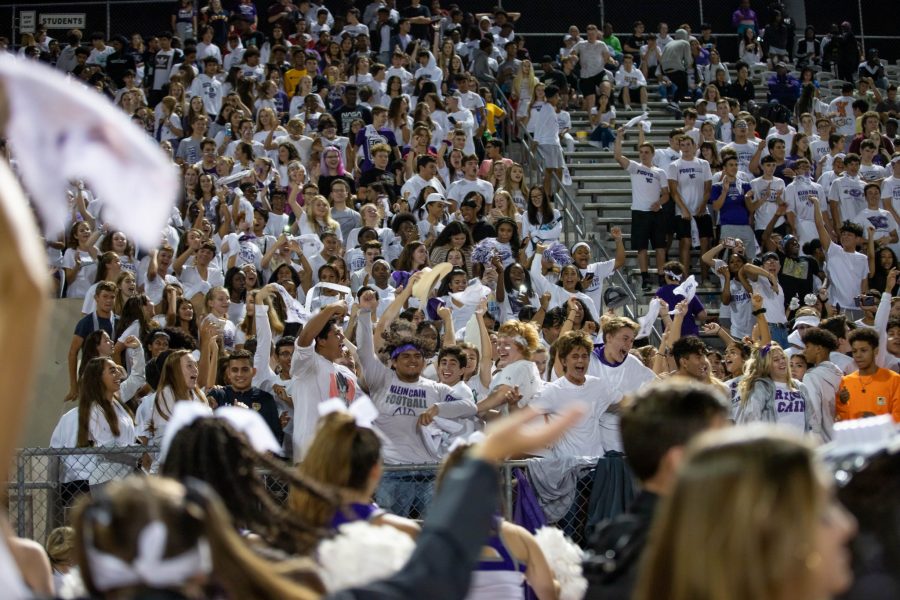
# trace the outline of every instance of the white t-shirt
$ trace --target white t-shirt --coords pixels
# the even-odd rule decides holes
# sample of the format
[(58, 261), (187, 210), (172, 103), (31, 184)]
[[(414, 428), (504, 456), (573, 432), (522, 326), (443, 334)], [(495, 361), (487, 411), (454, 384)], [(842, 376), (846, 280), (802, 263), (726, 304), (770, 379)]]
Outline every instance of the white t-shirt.
[(709, 163), (705, 160), (696, 158), (690, 161), (680, 158), (669, 165), (668, 179), (676, 181), (678, 191), (687, 207), (692, 214), (696, 214), (705, 200), (704, 195), (705, 183), (713, 181)]
[[(868, 236), (868, 227), (875, 227), (874, 237), (876, 241), (883, 237), (889, 237), (892, 231), (896, 231), (900, 236), (900, 230), (896, 221), (889, 211), (879, 208), (873, 210), (866, 208), (853, 217), (852, 221), (862, 226)], [(897, 252), (897, 244), (890, 244), (890, 248)]]
[(84, 298), (92, 284), (97, 274), (97, 264), (89, 253), (72, 248), (68, 248), (63, 255), (61, 262), (61, 266), (65, 268), (74, 268), (76, 264), (75, 258), (76, 254), (80, 259), (82, 267), (77, 273), (75, 279), (67, 286), (66, 297), (71, 298)]
[(291, 365), (291, 378), (288, 389), (293, 402), (294, 412), (292, 435), (295, 463), (302, 459), (314, 437), (319, 417), (318, 403), (336, 397), (341, 397), (349, 404), (360, 394), (356, 375), (346, 367), (334, 363), (323, 357), (315, 351), (315, 341), (308, 346), (295, 345)]
[(873, 164), (869, 165), (863, 165), (861, 164), (859, 168), (859, 177), (864, 182), (871, 182), (883, 179), (887, 176), (887, 172), (885, 168), (881, 166)]
[(530, 116), (527, 127), (528, 131), (533, 135), (535, 142), (539, 145), (559, 145), (559, 124), (556, 117), (555, 107), (547, 103), (535, 103), (531, 109)]
[(473, 191), (476, 191), (483, 196), (485, 203), (490, 204), (493, 202), (494, 188), (492, 184), (486, 180), (480, 179), (470, 180), (463, 178), (453, 183), (448, 186), (446, 195), (447, 199), (456, 202), (457, 206), (461, 203), (467, 194)]
[(775, 382), (775, 390), (774, 405), (777, 423), (786, 425), (796, 429), (801, 433), (805, 431), (806, 422), (805, 419), (805, 401), (799, 389), (789, 389), (786, 383)]
[(652, 167), (646, 167), (639, 163), (630, 160), (626, 170), (631, 176), (632, 198), (632, 210), (649, 212), (653, 204), (659, 201), (661, 191), (667, 189), (668, 183), (666, 172), (662, 168)]
[(886, 179), (885, 180), (882, 185), (882, 200), (890, 200), (890, 205), (893, 207), (894, 211), (900, 213), (900, 179), (891, 176)]
[(615, 79), (616, 88), (624, 88), (626, 85), (631, 91), (647, 85), (646, 80), (642, 72), (638, 69), (633, 67), (630, 71), (626, 71), (623, 67), (616, 70)]
[(586, 295), (590, 298), (597, 313), (592, 315), (593, 319), (599, 322), (601, 316), (600, 312), (602, 305), (602, 291), (605, 280), (612, 276), (615, 271), (615, 259), (592, 263), (588, 265), (585, 269), (579, 269), (582, 279), (589, 274), (594, 275), (588, 285), (582, 287), (582, 293)]
[(749, 168), (750, 163), (756, 151), (759, 142), (749, 139), (745, 143), (741, 144), (733, 141), (725, 145), (725, 149), (731, 149), (735, 151), (737, 155), (738, 165), (739, 171), (751, 177), (752, 179), (753, 175)]
[(814, 221), (815, 210), (808, 198), (813, 195), (821, 200), (824, 196), (824, 191), (820, 185), (808, 179), (798, 177), (786, 187), (783, 197), (788, 206), (788, 210), (794, 214), (796, 218), (799, 239), (801, 246), (806, 243), (818, 237), (818, 232)]
[[(778, 193), (783, 191), (786, 186), (782, 179), (774, 177), (770, 180), (766, 180), (762, 176), (751, 181), (751, 189), (754, 195), (754, 201), (765, 197), (765, 201), (757, 209), (755, 213), (755, 229), (760, 230), (764, 230), (775, 214), (777, 209)], [(782, 217), (776, 222), (775, 227), (781, 226), (786, 220)]]
[(832, 305), (839, 305), (843, 308), (855, 308), (854, 299), (861, 294), (861, 282), (869, 276), (868, 259), (865, 254), (857, 252), (845, 252), (839, 244), (831, 243), (826, 252), (827, 261), (826, 268), (830, 283), (829, 294)]
[[(601, 347), (597, 346), (591, 356), (587, 375), (597, 377), (603, 382), (603, 387), (617, 399), (612, 402), (617, 403), (621, 397), (637, 390), (647, 383), (656, 379), (656, 375), (635, 356), (628, 353), (622, 362), (616, 365), (610, 364), (599, 358), (598, 353), (602, 352)], [(619, 431), (619, 417), (606, 411), (600, 418), (601, 437), (604, 451), (622, 451), (621, 437)]]
[(543, 384), (536, 365), (530, 360), (523, 359), (512, 363), (508, 365), (495, 374), (490, 383), (491, 392), (495, 391), (500, 385), (506, 385), (510, 387), (518, 387), (522, 397), (518, 404), (522, 407), (531, 405), (540, 394)]
[(581, 457), (599, 457), (604, 455), (604, 451), (600, 426), (600, 418), (614, 402), (618, 402), (621, 397), (613, 390), (609, 390), (599, 378), (588, 375), (583, 385), (576, 385), (564, 376), (551, 383), (544, 385), (540, 395), (533, 404), (538, 411), (551, 415), (560, 413), (575, 402), (582, 402), (589, 407), (587, 414), (577, 423), (569, 428), (562, 437), (551, 448), (551, 454), (558, 456)]
[(828, 113), (836, 113), (831, 119), (836, 129), (836, 133), (845, 136), (849, 136), (847, 139), (855, 135), (856, 121), (851, 106), (855, 99), (850, 96), (840, 96), (829, 102)]
[[(729, 290), (731, 297), (731, 303), (727, 305), (723, 303), (720, 309), (720, 316), (728, 316), (730, 320), (730, 333), (734, 338), (739, 339), (751, 335), (755, 319), (752, 314), (752, 308), (749, 294), (740, 281), (738, 277), (733, 276), (729, 281)], [(714, 271), (720, 282), (720, 286), (724, 286), (725, 278), (718, 274), (718, 269), (728, 264), (717, 258), (714, 262)], [(722, 313), (727, 309), (727, 315)]]
[(763, 302), (763, 307), (766, 311), (766, 320), (771, 324), (787, 324), (787, 317), (785, 311), (785, 300), (783, 287), (779, 284), (776, 292), (767, 277), (759, 276), (756, 282), (751, 282), (751, 288), (753, 292), (762, 296)]
[(680, 150), (673, 149), (670, 147), (661, 149), (657, 148), (654, 153), (653, 164), (655, 166), (662, 169), (667, 175), (669, 166), (669, 165), (681, 158), (681, 154)]

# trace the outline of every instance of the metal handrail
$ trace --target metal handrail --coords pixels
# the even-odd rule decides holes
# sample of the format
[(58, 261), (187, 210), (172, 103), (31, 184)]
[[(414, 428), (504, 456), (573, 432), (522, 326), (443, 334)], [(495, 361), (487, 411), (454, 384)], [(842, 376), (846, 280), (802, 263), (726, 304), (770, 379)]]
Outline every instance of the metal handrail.
[[(596, 256), (600, 256), (604, 261), (612, 259), (604, 244), (600, 242), (595, 234), (589, 232), (585, 215), (570, 192), (554, 172), (553, 178), (555, 187), (554, 202), (563, 217), (563, 237), (571, 243), (572, 236), (577, 241), (585, 241), (590, 245)], [(536, 171), (542, 181), (544, 171), (543, 162), (530, 150), (533, 139), (526, 128), (519, 132), (523, 154), (534, 169), (530, 174), (526, 168), (526, 173), (532, 175)], [(615, 278), (628, 295), (630, 302), (624, 306), (626, 316), (635, 321), (639, 320), (638, 299), (627, 279), (619, 269), (614, 269)], [(502, 101), (506, 112), (507, 129), (519, 126), (515, 121), (515, 113), (509, 100), (498, 88), (494, 96)], [(656, 345), (663, 339), (654, 325), (651, 330), (650, 338)]]

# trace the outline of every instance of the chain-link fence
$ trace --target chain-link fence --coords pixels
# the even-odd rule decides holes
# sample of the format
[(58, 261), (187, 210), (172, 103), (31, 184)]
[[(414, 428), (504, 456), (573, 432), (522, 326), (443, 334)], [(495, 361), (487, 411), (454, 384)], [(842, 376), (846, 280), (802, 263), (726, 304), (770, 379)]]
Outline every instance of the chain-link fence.
[[(535, 528), (546, 522), (556, 525), (578, 543), (583, 543), (591, 525), (624, 511), (634, 494), (633, 480), (619, 454), (593, 461), (588, 460), (560, 469), (539, 459), (509, 461), (500, 467), (501, 515), (526, 527)], [(30, 448), (19, 451), (7, 487), (7, 508), (12, 526), (18, 535), (43, 541), (54, 528), (70, 524), (72, 510), (81, 496), (91, 494), (91, 488), (136, 473), (146, 473), (156, 455), (157, 448), (134, 446), (121, 448), (82, 448), (76, 449)], [(375, 499), (380, 506), (396, 515), (417, 519), (423, 518), (433, 496), (438, 464), (386, 465)], [(260, 472), (270, 493), (280, 504), (287, 501), (289, 485), (267, 472)], [(475, 503), (483, 498), (471, 498)]]

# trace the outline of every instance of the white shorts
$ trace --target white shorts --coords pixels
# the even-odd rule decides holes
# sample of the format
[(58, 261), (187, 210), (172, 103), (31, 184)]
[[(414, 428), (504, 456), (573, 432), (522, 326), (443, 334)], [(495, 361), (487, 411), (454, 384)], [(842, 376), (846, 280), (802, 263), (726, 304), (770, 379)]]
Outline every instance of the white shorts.
[(564, 160), (561, 146), (558, 144), (538, 144), (538, 152), (544, 163), (545, 168), (556, 169), (562, 169), (564, 166)]

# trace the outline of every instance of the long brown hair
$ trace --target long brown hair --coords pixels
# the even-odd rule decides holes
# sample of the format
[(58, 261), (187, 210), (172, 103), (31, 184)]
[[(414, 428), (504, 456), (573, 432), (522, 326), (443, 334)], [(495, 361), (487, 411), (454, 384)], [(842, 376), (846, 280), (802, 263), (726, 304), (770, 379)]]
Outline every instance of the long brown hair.
[[(299, 469), (301, 475), (323, 483), (356, 491), (365, 491), (372, 468), (381, 461), (381, 442), (371, 429), (357, 426), (353, 417), (345, 412), (336, 412), (325, 416), (320, 421), (319, 428)], [(291, 508), (312, 525), (322, 527), (328, 525), (335, 513), (335, 505), (303, 488), (294, 487), (291, 492), (289, 501)]]
[(168, 420), (171, 416), (165, 409), (161, 401), (164, 392), (167, 388), (171, 389), (174, 401), (185, 400), (196, 396), (203, 402), (209, 404), (200, 387), (188, 388), (187, 383), (184, 379), (181, 368), (181, 360), (185, 355), (190, 355), (191, 351), (184, 349), (179, 349), (170, 353), (165, 362), (160, 377), (154, 404), (155, 410), (164, 420)]
[(102, 376), (109, 363), (115, 364), (111, 359), (104, 357), (91, 358), (84, 370), (79, 385), (78, 427), (77, 442), (77, 447), (90, 447), (93, 441), (90, 437), (89, 427), (92, 410), (95, 404), (100, 407), (114, 436), (120, 435), (120, 429), (117, 415), (112, 402), (116, 402), (115, 397), (110, 401), (106, 400), (104, 385)]
[(748, 600), (809, 597), (810, 574), (808, 561), (815, 559), (815, 536), (825, 497), (812, 450), (799, 438), (760, 423), (706, 433), (690, 446), (671, 495), (657, 510), (634, 595), (635, 600)]

